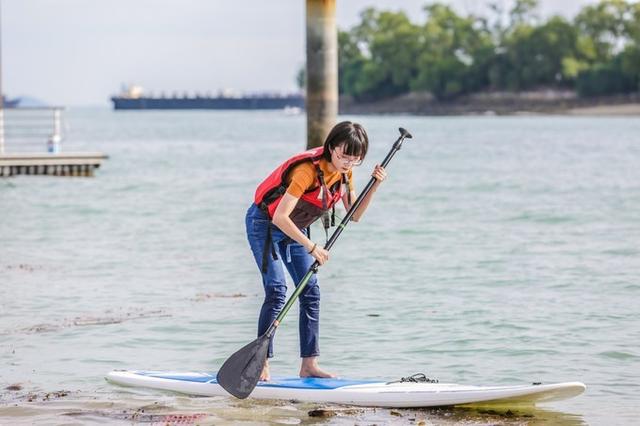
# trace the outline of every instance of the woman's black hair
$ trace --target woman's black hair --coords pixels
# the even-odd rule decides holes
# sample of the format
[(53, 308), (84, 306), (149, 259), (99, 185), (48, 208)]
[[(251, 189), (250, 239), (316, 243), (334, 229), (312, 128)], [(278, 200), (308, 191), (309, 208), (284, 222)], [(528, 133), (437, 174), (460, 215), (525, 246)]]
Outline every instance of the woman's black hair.
[(367, 153), (368, 147), (368, 137), (366, 131), (360, 124), (349, 121), (343, 121), (334, 126), (327, 137), (324, 143), (324, 149), (323, 158), (331, 163), (331, 152), (337, 147), (343, 145), (343, 155), (353, 156), (357, 156), (363, 161)]

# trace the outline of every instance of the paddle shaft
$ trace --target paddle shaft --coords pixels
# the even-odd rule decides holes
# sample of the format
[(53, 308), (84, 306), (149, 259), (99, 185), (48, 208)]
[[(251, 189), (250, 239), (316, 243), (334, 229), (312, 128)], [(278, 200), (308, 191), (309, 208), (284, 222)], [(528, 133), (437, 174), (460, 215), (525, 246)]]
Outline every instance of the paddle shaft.
[[(304, 289), (312, 275), (316, 273), (320, 265), (317, 259), (311, 266), (308, 271), (297, 286), (295, 290), (282, 309), (265, 334), (271, 336), (277, 327), (288, 312), (295, 301)], [(340, 223), (327, 242), (324, 247), (325, 250), (330, 250), (363, 201), (372, 189), (377, 179), (372, 177)], [(411, 138), (411, 135), (405, 130), (400, 128), (401, 136), (397, 139), (381, 164), (382, 167), (386, 167), (396, 153), (400, 149), (405, 138)]]

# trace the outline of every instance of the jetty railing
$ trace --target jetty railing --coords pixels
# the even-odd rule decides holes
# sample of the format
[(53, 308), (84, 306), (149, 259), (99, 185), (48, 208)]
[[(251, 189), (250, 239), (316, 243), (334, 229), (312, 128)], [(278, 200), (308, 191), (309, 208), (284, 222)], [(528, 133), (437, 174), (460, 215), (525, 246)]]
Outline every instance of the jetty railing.
[(55, 153), (60, 152), (63, 135), (63, 107), (38, 107), (28, 108), (3, 108), (3, 126), (0, 130), (3, 141), (1, 154), (8, 153), (44, 152)]
[(18, 175), (88, 176), (93, 176), (94, 170), (100, 166), (104, 160), (108, 158), (105, 154), (97, 152), (62, 152), (63, 128), (63, 107), (21, 108), (4, 108), (0, 107), (0, 178)]

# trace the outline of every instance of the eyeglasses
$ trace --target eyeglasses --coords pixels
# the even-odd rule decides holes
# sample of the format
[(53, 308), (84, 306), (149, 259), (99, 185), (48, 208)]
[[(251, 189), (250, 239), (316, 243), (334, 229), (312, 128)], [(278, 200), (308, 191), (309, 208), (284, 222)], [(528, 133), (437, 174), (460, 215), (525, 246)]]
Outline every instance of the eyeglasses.
[(346, 165), (350, 165), (354, 167), (356, 167), (362, 164), (363, 160), (359, 158), (355, 158), (355, 159), (344, 156), (337, 151), (337, 149), (332, 150), (336, 155), (337, 159)]

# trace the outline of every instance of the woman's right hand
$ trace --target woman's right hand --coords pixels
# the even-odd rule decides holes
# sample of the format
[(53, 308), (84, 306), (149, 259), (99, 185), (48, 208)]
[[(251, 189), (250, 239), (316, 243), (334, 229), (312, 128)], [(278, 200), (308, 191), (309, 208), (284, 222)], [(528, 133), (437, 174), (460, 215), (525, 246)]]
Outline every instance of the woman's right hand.
[(320, 265), (324, 265), (324, 263), (328, 261), (329, 257), (329, 251), (321, 247), (316, 245), (312, 252), (310, 254), (317, 260)]

